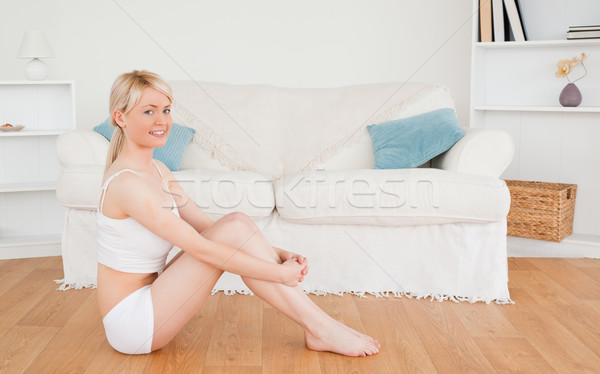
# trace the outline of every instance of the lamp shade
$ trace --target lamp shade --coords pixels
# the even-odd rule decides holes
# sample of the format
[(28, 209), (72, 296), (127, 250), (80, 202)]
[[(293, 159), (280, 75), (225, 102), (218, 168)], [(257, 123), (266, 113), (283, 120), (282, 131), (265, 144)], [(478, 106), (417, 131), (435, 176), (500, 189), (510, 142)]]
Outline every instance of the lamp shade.
[(17, 58), (43, 58), (54, 57), (53, 51), (48, 41), (44, 32), (40, 31), (27, 31), (24, 35), (22, 42), (17, 55)]

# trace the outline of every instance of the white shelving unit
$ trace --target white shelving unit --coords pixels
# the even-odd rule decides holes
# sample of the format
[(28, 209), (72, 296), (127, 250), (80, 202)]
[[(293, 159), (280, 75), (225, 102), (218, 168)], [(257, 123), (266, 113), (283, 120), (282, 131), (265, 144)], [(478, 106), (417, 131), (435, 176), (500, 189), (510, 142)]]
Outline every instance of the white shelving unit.
[(490, 105), (482, 105), (478, 106), (474, 106), (472, 110), (479, 111), (507, 111), (530, 112), (552, 112), (575, 113), (600, 113), (600, 107), (571, 107), (545, 106), (526, 106), (516, 105), (512, 106)]
[[(509, 133), (515, 142), (515, 158), (500, 178), (507, 179), (568, 183), (578, 184), (574, 224), (574, 234), (559, 243), (508, 237), (509, 255), (520, 256), (600, 257), (600, 174), (597, 170), (600, 162), (600, 64), (600, 40), (533, 40), (522, 42), (493, 42), (483, 43), (478, 41), (478, 0), (474, 0), (471, 84), (471, 98), (470, 127), (501, 129)], [(584, 51), (589, 57), (584, 61), (589, 74), (576, 83), (583, 96), (582, 104), (578, 107), (567, 108), (560, 105), (558, 99), (561, 91), (568, 82), (566, 78), (555, 78), (558, 60), (579, 56)], [(564, 18), (560, 22), (555, 18), (543, 19), (548, 10), (544, 8), (542, 2), (530, 0), (519, 0), (524, 9), (529, 11), (539, 9), (539, 17), (533, 20), (544, 24), (529, 26), (551, 30), (555, 21), (558, 34), (567, 33), (563, 28)], [(577, 9), (577, 3), (570, 7), (569, 23), (578, 18), (574, 12), (589, 12), (589, 9)], [(573, 80), (584, 74), (584, 70), (579, 66), (568, 76)], [(526, 30), (533, 17), (524, 18)], [(599, 5), (590, 3), (586, 6), (596, 9)], [(567, 6), (560, 1), (558, 7)]]
[(65, 211), (58, 203), (56, 197), (56, 181), (61, 168), (56, 153), (56, 139), (59, 134), (75, 129), (75, 83), (71, 81), (0, 81), (0, 124), (24, 125), (25, 128), (17, 132), (0, 132), (0, 259), (56, 255), (60, 255), (61, 235)]
[(530, 40), (522, 42), (511, 41), (509, 42), (481, 42), (475, 41), (474, 46), (478, 48), (498, 49), (507, 48), (526, 48), (528, 49), (538, 47), (563, 47), (570, 46), (568, 47), (576, 46), (580, 47), (585, 46), (593, 46), (599, 44), (598, 39), (587, 39), (585, 40)]

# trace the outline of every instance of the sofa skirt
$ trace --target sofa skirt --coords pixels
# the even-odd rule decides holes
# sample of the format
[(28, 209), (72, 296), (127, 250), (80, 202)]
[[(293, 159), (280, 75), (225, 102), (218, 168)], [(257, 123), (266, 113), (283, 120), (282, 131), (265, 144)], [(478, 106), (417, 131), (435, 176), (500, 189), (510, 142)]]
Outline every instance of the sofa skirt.
[[(509, 295), (506, 241), (506, 221), (483, 223), (452, 223), (433, 225), (401, 226), (339, 225), (301, 224), (284, 221), (275, 210), (271, 216), (253, 220), (272, 245), (307, 256), (309, 263), (309, 272), (301, 286), (305, 292), (320, 295), (348, 293), (363, 296), (367, 295), (426, 298), (440, 301), (444, 300), (478, 302), (512, 303)], [(67, 209), (63, 234), (62, 249), (64, 276), (60, 289), (95, 287), (97, 271), (95, 210)], [(252, 294), (237, 274), (224, 273), (212, 292), (223, 291), (227, 294)], [(175, 247), (169, 257), (175, 255), (180, 249)], [(216, 220), (221, 216), (210, 216)]]

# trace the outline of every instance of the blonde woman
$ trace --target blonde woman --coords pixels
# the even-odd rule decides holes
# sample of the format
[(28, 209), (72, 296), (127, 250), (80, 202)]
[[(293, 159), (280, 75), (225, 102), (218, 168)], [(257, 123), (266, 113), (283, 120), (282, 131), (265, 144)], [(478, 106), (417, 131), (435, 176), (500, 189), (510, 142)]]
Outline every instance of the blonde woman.
[[(119, 75), (112, 86), (109, 105), (112, 125), (116, 127), (110, 143), (97, 216), (98, 242), (98, 302), (108, 341), (117, 351), (128, 354), (145, 354), (164, 347), (203, 305), (223, 271), (239, 274), (245, 283), (254, 293), (302, 327), (307, 348), (319, 351), (330, 351), (349, 356), (364, 356), (378, 353), (380, 347), (377, 341), (346, 326), (324, 313), (298, 286), (308, 271), (308, 262), (303, 256), (271, 246), (251, 219), (239, 212), (229, 214), (216, 221), (211, 220), (186, 194), (168, 168), (161, 162), (152, 158), (154, 148), (165, 145), (172, 123), (170, 112), (172, 94), (169, 85), (158, 75), (145, 71), (135, 71)], [(166, 265), (166, 257), (174, 244), (183, 250)]]

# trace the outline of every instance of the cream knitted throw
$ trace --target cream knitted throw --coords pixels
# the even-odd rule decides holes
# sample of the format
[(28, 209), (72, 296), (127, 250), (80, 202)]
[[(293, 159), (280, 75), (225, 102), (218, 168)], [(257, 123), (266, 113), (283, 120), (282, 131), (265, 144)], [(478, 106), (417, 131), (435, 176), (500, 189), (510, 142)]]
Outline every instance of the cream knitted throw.
[(212, 82), (170, 81), (175, 99), (172, 109), (174, 122), (196, 129), (194, 141), (221, 163), (232, 170), (248, 170), (271, 176), (276, 179), (296, 172), (314, 169), (317, 164), (325, 161), (332, 156), (343, 146), (352, 143), (368, 124), (384, 122), (393, 118), (407, 106), (419, 101), (436, 90), (448, 90), (444, 87), (417, 83), (397, 82), (359, 85), (331, 88), (286, 88), (260, 84), (238, 85)]

